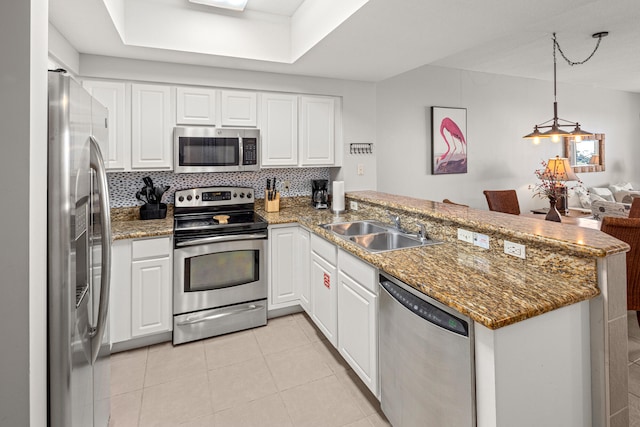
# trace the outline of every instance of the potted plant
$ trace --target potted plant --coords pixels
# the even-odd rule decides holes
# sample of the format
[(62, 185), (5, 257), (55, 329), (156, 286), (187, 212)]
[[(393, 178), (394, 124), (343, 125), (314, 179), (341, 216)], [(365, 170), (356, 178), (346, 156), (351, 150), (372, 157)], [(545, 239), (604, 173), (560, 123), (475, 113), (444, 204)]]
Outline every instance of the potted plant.
[[(582, 183), (571, 167), (569, 163), (568, 159), (557, 156), (547, 162), (541, 161), (542, 168), (534, 171), (539, 182), (529, 187), (534, 193), (534, 197), (548, 198), (550, 206), (547, 215), (544, 219), (561, 223), (561, 218), (556, 206), (557, 202), (563, 198), (565, 208), (568, 206), (567, 194), (569, 189), (573, 189), (578, 187), (582, 187)], [(576, 185), (570, 187), (566, 186), (568, 181), (577, 181)]]

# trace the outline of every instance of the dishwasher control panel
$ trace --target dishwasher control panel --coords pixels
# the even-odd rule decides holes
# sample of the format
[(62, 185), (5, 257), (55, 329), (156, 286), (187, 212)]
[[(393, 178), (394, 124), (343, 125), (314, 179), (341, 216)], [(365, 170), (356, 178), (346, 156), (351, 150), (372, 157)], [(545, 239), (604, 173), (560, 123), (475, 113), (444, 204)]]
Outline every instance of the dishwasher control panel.
[(401, 304), (415, 314), (429, 322), (460, 335), (465, 336), (469, 336), (469, 326), (467, 322), (452, 315), (422, 299), (388, 280), (381, 280), (380, 283), (383, 288)]

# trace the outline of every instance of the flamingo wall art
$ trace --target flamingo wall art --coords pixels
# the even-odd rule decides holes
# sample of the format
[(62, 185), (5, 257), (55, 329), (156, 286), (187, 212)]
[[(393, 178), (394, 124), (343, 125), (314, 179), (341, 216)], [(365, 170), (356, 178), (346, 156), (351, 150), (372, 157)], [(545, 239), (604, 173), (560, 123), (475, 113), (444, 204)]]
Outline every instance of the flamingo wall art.
[(446, 174), (467, 173), (467, 146), (466, 123), (466, 108), (431, 107), (432, 147), (432, 154), (433, 174)]

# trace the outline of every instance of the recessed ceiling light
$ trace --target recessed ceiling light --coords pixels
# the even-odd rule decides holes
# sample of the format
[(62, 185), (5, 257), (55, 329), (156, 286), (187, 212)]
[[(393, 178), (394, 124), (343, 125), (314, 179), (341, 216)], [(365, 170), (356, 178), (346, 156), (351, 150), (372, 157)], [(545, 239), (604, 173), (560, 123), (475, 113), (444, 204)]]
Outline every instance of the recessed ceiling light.
[(243, 11), (245, 8), (248, 0), (189, 0), (190, 2), (200, 4), (221, 8), (233, 10), (238, 11)]

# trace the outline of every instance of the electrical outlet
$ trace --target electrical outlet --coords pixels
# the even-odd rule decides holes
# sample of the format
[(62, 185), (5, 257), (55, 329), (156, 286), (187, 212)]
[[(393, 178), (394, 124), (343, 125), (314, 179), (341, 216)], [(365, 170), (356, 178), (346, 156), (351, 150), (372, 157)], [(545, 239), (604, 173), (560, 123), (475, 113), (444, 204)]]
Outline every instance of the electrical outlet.
[(466, 242), (469, 243), (473, 244), (474, 239), (473, 238), (473, 232), (459, 228), (458, 231), (458, 239)]
[(357, 175), (361, 176), (364, 175), (364, 165), (362, 164), (358, 164), (357, 167)]
[(288, 192), (290, 188), (290, 182), (289, 180), (285, 180), (283, 184), (284, 184), (284, 191), (287, 191)]
[(358, 209), (358, 203), (355, 201), (350, 201), (349, 207), (351, 211), (352, 210), (357, 211)]
[(526, 259), (525, 249), (525, 245), (519, 244), (504, 240), (504, 253), (510, 255), (524, 259)]
[(485, 249), (489, 249), (489, 236), (487, 235), (482, 234), (478, 233), (474, 233), (473, 236), (473, 243), (474, 245)]

